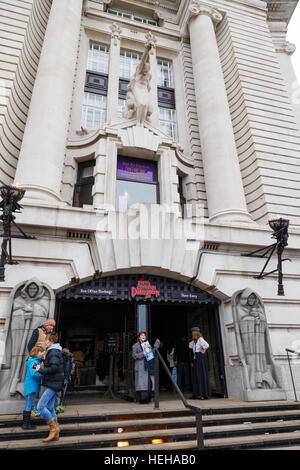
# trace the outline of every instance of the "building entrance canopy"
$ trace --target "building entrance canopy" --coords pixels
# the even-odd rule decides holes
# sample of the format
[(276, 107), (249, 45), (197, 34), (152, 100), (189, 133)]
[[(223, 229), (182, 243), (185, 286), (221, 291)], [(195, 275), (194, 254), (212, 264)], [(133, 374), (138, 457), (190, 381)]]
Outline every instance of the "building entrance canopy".
[(135, 274), (136, 275), (121, 275), (106, 277), (90, 281), (73, 286), (57, 294), (57, 300), (103, 300), (130, 301), (134, 302), (138, 301), (155, 302), (181, 303), (206, 304), (218, 304), (221, 302), (211, 295), (194, 286), (169, 278), (159, 276)]

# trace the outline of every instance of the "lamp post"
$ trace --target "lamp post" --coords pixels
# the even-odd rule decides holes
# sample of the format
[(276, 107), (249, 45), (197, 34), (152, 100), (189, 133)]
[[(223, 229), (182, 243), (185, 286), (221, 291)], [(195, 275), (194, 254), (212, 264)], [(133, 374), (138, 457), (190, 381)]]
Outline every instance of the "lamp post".
[(280, 218), (274, 219), (269, 221), (269, 224), (273, 232), (272, 238), (274, 238), (277, 240), (276, 244), (278, 261), (277, 265), (278, 277), (278, 295), (284, 295), (282, 263), (285, 260), (282, 260), (282, 256), (284, 249), (288, 244), (287, 242), (288, 238), (288, 232), (289, 220), (285, 219)]
[[(248, 254), (242, 254), (242, 256), (255, 257), (265, 258), (268, 255), (267, 261), (265, 263), (259, 275), (254, 277), (257, 279), (263, 279), (267, 276), (273, 273), (278, 272), (278, 291), (277, 295), (284, 296), (283, 278), (282, 265), (283, 261), (287, 260), (292, 261), (288, 258), (282, 259), (282, 255), (285, 247), (287, 246), (289, 221), (288, 219), (283, 219), (282, 217), (278, 217), (269, 221), (269, 225), (273, 232), (270, 238), (275, 238), (276, 242), (272, 244), (265, 248), (262, 248)], [(275, 250), (277, 251), (277, 268), (267, 273), (264, 272)]]
[[(18, 262), (12, 260), (12, 247), (11, 238), (23, 238), (32, 239), (36, 237), (26, 235), (22, 229), (16, 224), (14, 213), (20, 213), (22, 208), (18, 202), (24, 197), (25, 190), (17, 186), (9, 185), (11, 186), (6, 186), (0, 187), (0, 193), (2, 200), (0, 203), (0, 209), (2, 212), (1, 218), (3, 225), (3, 232), (1, 235), (3, 238), (1, 247), (0, 270), (0, 282), (5, 281), (5, 264), (18, 264)], [(15, 225), (21, 234), (21, 236), (11, 234), (11, 227), (12, 223)]]

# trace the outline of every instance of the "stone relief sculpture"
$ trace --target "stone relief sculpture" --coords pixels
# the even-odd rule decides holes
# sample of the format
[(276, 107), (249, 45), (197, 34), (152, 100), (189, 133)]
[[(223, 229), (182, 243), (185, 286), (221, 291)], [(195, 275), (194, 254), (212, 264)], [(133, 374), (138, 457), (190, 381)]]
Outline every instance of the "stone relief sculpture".
[(271, 349), (268, 327), (263, 302), (259, 295), (254, 292), (250, 289), (246, 288), (235, 293), (232, 298), (232, 309), (237, 345), (238, 353), (243, 369), (244, 387), (248, 390), (269, 390), (281, 388), (280, 378), (278, 374), (278, 367), (276, 367)]
[(0, 398), (3, 399), (13, 396), (18, 392), (23, 394), (24, 381), (25, 375), (25, 361), (28, 353), (27, 349), (27, 345), (33, 330), (43, 324), (48, 317), (50, 312), (50, 304), (54, 297), (52, 289), (47, 286), (34, 277), (15, 289), (11, 293), (8, 307), (9, 311), (1, 341), (4, 346), (4, 351), (0, 358), (0, 367), (1, 371), (0, 380)]
[(153, 108), (151, 104), (150, 90), (151, 90), (150, 84), (151, 80), (149, 52), (151, 48), (151, 44), (147, 44), (146, 49), (138, 66), (128, 85), (125, 106), (123, 113), (123, 118), (132, 119), (136, 118), (136, 126), (143, 126), (145, 121), (150, 117), (153, 111)]

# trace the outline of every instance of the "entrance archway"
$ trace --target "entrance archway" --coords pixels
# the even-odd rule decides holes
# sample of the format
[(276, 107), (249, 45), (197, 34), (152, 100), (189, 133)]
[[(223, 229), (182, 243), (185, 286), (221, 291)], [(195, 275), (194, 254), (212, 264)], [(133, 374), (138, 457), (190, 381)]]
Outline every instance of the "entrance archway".
[(117, 343), (117, 352), (114, 358), (113, 379), (113, 390), (134, 399), (133, 380), (133, 363), (131, 355), (131, 349), (139, 331), (147, 331), (150, 341), (155, 341), (156, 337), (163, 341), (166, 350), (178, 341), (183, 334), (188, 337), (192, 326), (199, 326), (210, 345), (209, 352), (209, 366), (211, 386), (213, 395), (227, 397), (224, 368), (224, 359), (219, 318), (219, 300), (208, 293), (192, 285), (173, 279), (155, 275), (125, 274), (95, 279), (72, 286), (57, 294), (56, 314), (57, 326), (60, 333), (62, 345), (76, 352), (80, 375), (75, 387), (95, 387), (104, 391), (107, 387), (107, 379), (109, 359), (108, 343), (114, 336)]

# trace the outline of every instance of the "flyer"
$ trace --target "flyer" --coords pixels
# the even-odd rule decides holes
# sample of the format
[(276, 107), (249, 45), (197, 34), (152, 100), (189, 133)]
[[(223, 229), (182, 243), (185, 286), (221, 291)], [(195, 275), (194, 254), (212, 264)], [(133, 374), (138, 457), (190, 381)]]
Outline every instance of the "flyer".
[(154, 357), (154, 356), (151, 345), (150, 346), (149, 341), (146, 341), (141, 343), (142, 348), (145, 354), (146, 360), (149, 361), (155, 358)]

